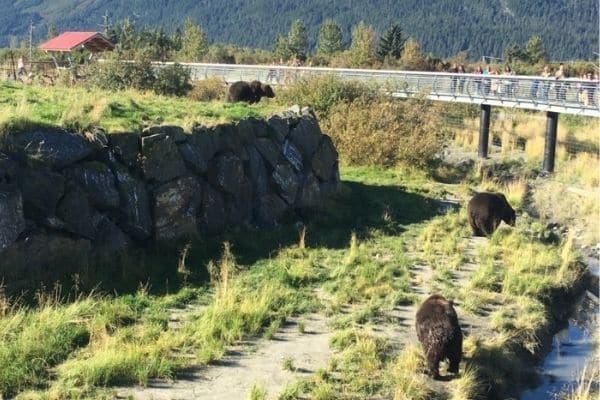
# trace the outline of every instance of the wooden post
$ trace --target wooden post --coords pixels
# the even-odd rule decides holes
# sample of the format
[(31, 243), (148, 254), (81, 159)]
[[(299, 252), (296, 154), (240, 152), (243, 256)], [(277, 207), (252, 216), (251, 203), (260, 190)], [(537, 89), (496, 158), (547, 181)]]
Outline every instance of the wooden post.
[(558, 113), (554, 112), (547, 112), (547, 117), (545, 139), (544, 157), (543, 164), (543, 171), (549, 173), (554, 172), (555, 157), (557, 137), (557, 133)]
[(488, 158), (489, 131), (490, 123), (491, 105), (481, 104), (480, 130), (479, 141), (478, 154), (480, 158)]

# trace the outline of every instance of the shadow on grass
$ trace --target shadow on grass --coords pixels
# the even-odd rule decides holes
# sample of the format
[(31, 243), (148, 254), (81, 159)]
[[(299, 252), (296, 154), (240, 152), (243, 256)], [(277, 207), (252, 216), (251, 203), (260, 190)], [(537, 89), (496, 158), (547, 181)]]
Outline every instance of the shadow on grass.
[(401, 185), (372, 185), (347, 181), (342, 184), (340, 193), (317, 209), (305, 210), (287, 216), (279, 227), (265, 231), (236, 228), (224, 234), (212, 237), (198, 237), (170, 243), (150, 243), (143, 247), (135, 248), (125, 254), (116, 255), (107, 262), (97, 262), (77, 275), (77, 283), (70, 277), (65, 277), (60, 283), (63, 289), (77, 285), (79, 291), (87, 292), (91, 290), (121, 294), (134, 291), (145, 285), (152, 294), (174, 293), (185, 283), (177, 269), (182, 250), (189, 241), (191, 246), (185, 260), (185, 265), (189, 272), (187, 281), (197, 285), (208, 281), (207, 262), (219, 259), (223, 250), (223, 242), (229, 242), (238, 263), (249, 266), (260, 260), (273, 258), (280, 249), (299, 243), (299, 226), (307, 226), (306, 247), (312, 249), (348, 249), (352, 232), (356, 233), (359, 240), (369, 239), (375, 235), (398, 235), (406, 230), (406, 226), (424, 221), (438, 214), (440, 203), (434, 199), (421, 194), (408, 191)]

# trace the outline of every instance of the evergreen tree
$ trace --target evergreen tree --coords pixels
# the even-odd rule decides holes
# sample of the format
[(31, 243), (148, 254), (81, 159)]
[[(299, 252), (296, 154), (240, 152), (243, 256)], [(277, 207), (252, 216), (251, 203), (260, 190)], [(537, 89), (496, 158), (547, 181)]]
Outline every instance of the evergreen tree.
[(350, 60), (353, 67), (370, 66), (374, 59), (374, 54), (375, 32), (373, 28), (362, 21), (352, 29), (352, 42), (350, 48)]
[(47, 39), (49, 40), (57, 36), (58, 34), (56, 27), (53, 23), (50, 23), (48, 26), (47, 35)]
[(288, 45), (291, 55), (291, 56), (295, 57), (300, 60), (305, 60), (307, 55), (308, 45), (308, 39), (306, 27), (302, 21), (298, 19), (294, 21), (291, 27), (288, 37)]
[(121, 24), (118, 34), (118, 42), (121, 49), (126, 50), (134, 50), (136, 47), (136, 35), (134, 23), (127, 17)]
[(335, 53), (343, 50), (343, 40), (342, 31), (340, 27), (337, 23), (330, 19), (327, 19), (323, 24), (320, 29), (319, 33), (318, 44), (318, 53), (326, 55), (331, 55)]
[(402, 54), (404, 48), (404, 44), (406, 40), (399, 24), (392, 24), (380, 38), (376, 52), (378, 60), (383, 61), (387, 56), (397, 60)]
[(289, 44), (288, 38), (280, 34), (277, 35), (274, 51), (274, 53), (280, 60), (286, 61), (290, 59), (292, 55)]
[(207, 54), (209, 46), (208, 40), (204, 32), (200, 26), (195, 24), (189, 17), (184, 24), (181, 49), (178, 53), (179, 59), (183, 61), (194, 62), (201, 61), (203, 57)]
[(525, 46), (525, 54), (530, 62), (534, 64), (544, 61), (546, 57), (546, 52), (541, 39), (539, 36), (533, 36), (528, 41)]
[(172, 47), (174, 51), (178, 51), (181, 50), (182, 44), (182, 40), (183, 36), (182, 31), (180, 27), (177, 27), (173, 33), (172, 32), (171, 39)]
[(524, 53), (520, 46), (516, 44), (512, 44), (504, 50), (504, 58), (505, 62), (509, 63), (513, 63), (514, 61), (521, 60), (527, 58)]
[(106, 12), (103, 16), (103, 24), (102, 22), (104, 36), (109, 39), (109, 41), (115, 44), (117, 43), (119, 38), (118, 35), (117, 31), (113, 25), (111, 24), (108, 12)]

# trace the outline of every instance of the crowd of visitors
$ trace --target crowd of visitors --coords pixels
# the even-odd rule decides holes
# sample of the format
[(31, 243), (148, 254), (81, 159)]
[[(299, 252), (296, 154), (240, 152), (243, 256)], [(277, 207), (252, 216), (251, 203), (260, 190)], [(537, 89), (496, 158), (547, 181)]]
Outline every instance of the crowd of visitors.
[[(540, 74), (540, 79), (531, 80), (531, 84), (529, 88), (529, 98), (543, 101), (554, 100), (564, 103), (567, 99), (567, 93), (573, 93), (573, 89), (576, 89), (577, 101), (584, 105), (596, 105), (595, 95), (599, 88), (599, 76), (589, 71), (581, 75), (579, 80), (568, 80), (564, 64), (560, 63), (557, 69), (553, 72), (549, 65), (544, 65), (543, 69)], [(484, 96), (515, 97), (518, 83), (515, 78), (510, 77), (516, 75), (509, 65), (505, 66), (501, 74), (495, 66), (487, 65), (483, 68), (480, 64), (470, 73), (482, 77), (468, 77), (459, 75), (467, 73), (464, 65), (454, 63), (448, 72), (458, 75), (450, 77), (450, 93), (455, 94), (463, 94)]]

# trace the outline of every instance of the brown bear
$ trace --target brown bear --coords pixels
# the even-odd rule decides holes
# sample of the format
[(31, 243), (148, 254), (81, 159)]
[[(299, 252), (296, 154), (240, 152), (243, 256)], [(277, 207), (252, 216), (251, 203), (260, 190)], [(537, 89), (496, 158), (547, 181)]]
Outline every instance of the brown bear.
[(428, 365), (428, 372), (431, 377), (435, 379), (439, 379), (439, 363), (445, 359), (449, 359), (449, 365), (448, 372), (457, 374), (462, 355), (462, 343), (463, 337), (456, 313), (453, 307), (453, 303), (440, 295), (434, 294), (424, 301), (419, 308), (416, 314), (416, 327), (418, 339), (422, 345)]
[(229, 88), (226, 100), (228, 102), (238, 102), (242, 101), (251, 104), (258, 103), (262, 97), (267, 97), (272, 98), (276, 96), (269, 84), (263, 84), (259, 81), (253, 81), (249, 83), (245, 81), (239, 81), (232, 84)]
[(491, 236), (500, 224), (502, 220), (509, 225), (514, 227), (516, 220), (515, 210), (510, 205), (504, 195), (500, 193), (483, 192), (475, 195), (468, 203), (467, 210), (469, 223), (475, 236)]

